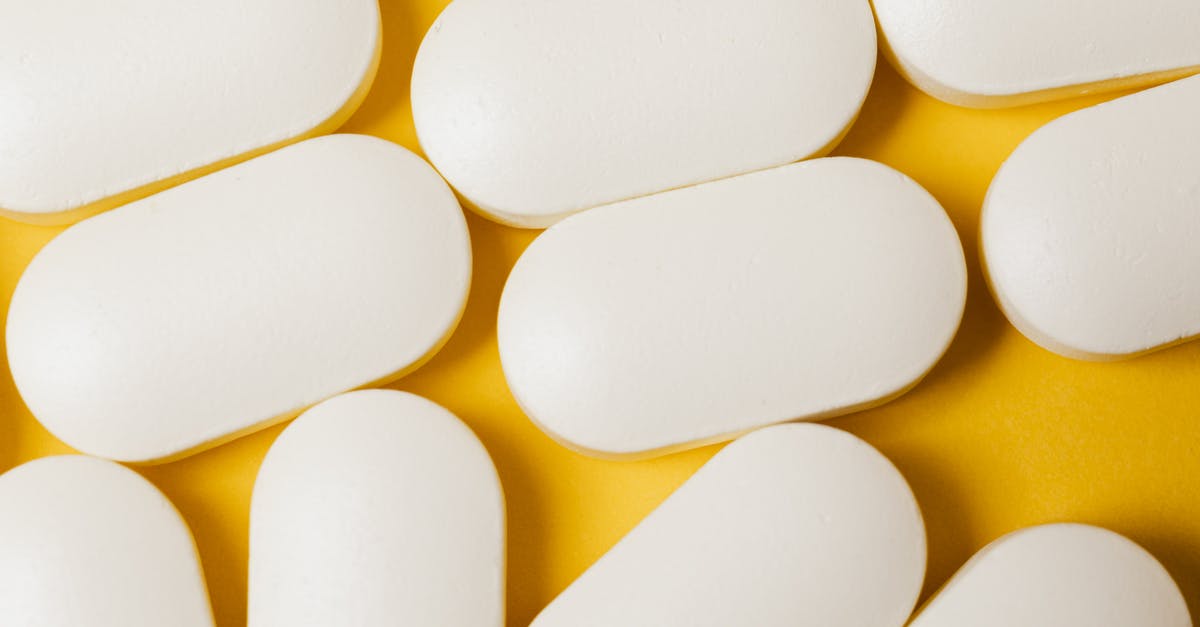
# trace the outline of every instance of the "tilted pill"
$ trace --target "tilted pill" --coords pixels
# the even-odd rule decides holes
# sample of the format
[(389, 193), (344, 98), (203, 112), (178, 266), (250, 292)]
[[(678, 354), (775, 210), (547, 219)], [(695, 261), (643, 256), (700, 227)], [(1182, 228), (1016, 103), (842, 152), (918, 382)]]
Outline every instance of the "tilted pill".
[(1013, 106), (1101, 91), (1145, 86), (1200, 71), (1200, 46), (1196, 45), (1200, 26), (1200, 2), (1186, 0), (872, 0), (887, 54), (900, 71), (920, 89), (948, 103), (974, 107)]
[(497, 474), (485, 449), (466, 425), (440, 406), (412, 394), (383, 390), (365, 390), (336, 397), (311, 408), (284, 431), (268, 452), (256, 480), (251, 510), (249, 587), (249, 627), (427, 625), (441, 627), (502, 627), (504, 623), (505, 550), (504, 500)]
[(440, 347), (456, 324), (465, 302), (471, 270), (469, 239), (461, 209), (449, 188), (421, 158), (389, 142), (364, 136), (336, 135), (303, 142), (84, 221), (65, 231), (34, 258), (16, 288), (8, 318), (7, 347), (15, 383), (33, 414), (61, 440), (89, 454), (127, 461), (162, 461), (216, 444), (291, 416), (324, 398), (407, 372)]
[(977, 553), (920, 612), (909, 627), (1146, 627), (1192, 627), (1185, 600), (1175, 582), (1156, 559), (1133, 542), (1111, 531), (1080, 524), (1056, 524), (1023, 529), (998, 539)]
[(186, 3), (137, 0), (97, 3), (90, 0), (0, 0), (0, 147), (0, 215), (37, 223), (66, 223), (97, 213), (290, 141), (336, 129), (359, 106), (374, 76), (380, 49), (380, 19), (376, 0), (219, 0)]
[(24, 627), (213, 627), (214, 622), (194, 541), (183, 519), (163, 494), (136, 473), (111, 462), (80, 456), (60, 456), (37, 459), (0, 475), (0, 610), (3, 624)]
[(834, 158), (809, 161), (599, 208), (566, 219), (536, 239), (516, 264), (503, 291), (498, 326), (500, 358), (511, 391), (528, 416), (559, 441), (580, 451), (609, 456), (659, 453), (730, 438), (763, 425), (798, 419), (819, 419), (883, 403), (913, 387), (945, 352), (957, 329), (965, 304), (966, 274), (962, 249), (951, 222), (936, 200), (908, 177), (881, 164), (860, 159)]
[(456, 190), (487, 217), (515, 226), (544, 227), (577, 210), (789, 163), (830, 150), (855, 119), (871, 83), (876, 59), (875, 27), (867, 0), (701, 0), (684, 3), (667, 0), (454, 0), (425, 36), (415, 63), (411, 92), (416, 129), (425, 153)]
[(890, 462), (864, 442), (847, 433), (823, 425), (779, 425), (754, 432), (728, 445), (571, 585), (534, 620), (532, 627), (724, 627), (736, 624), (763, 627), (821, 626), (826, 627), (901, 627), (907, 620), (922, 586), (926, 556), (925, 535), (920, 511), (906, 482)]
[(981, 216), (981, 250), (993, 293), (1008, 319), (1027, 337), (1049, 350), (1080, 359), (1126, 358), (1200, 335), (1200, 286), (1195, 277), (1200, 264), (1200, 118), (1200, 77), (1192, 77), (1066, 115), (1042, 127), (1022, 143), (1006, 161), (991, 184)]

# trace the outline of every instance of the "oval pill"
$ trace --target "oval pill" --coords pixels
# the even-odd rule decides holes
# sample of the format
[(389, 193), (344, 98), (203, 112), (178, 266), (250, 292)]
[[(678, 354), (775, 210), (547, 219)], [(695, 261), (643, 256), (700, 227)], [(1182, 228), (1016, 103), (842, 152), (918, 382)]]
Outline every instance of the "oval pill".
[(1177, 585), (1155, 558), (1130, 540), (1110, 531), (1081, 524), (1054, 524), (1020, 530), (994, 541), (974, 556), (919, 613), (909, 627), (1083, 627), (1192, 627), (1187, 605)]
[(75, 448), (98, 456), (127, 461), (162, 461), (216, 444), (290, 416), (327, 397), (410, 371), (440, 346), (457, 323), (467, 296), (472, 257), (464, 217), (450, 189), (424, 161), (398, 145), (365, 136), (335, 135), (302, 142), (79, 223), (48, 244), (28, 266), (15, 291), (8, 318), (7, 345), (13, 377), (29, 409), (51, 432)]
[(442, 407), (412, 394), (387, 390), (365, 390), (338, 396), (309, 409), (282, 433), (265, 458), (254, 487), (250, 530), (249, 627), (426, 625), (442, 627), (502, 627), (504, 623), (504, 500), (497, 474), (485, 449), (467, 426)]
[(735, 625), (793, 627), (797, 625), (899, 627), (906, 623), (923, 583), (926, 555), (924, 528), (919, 508), (905, 480), (890, 462), (866, 443), (845, 432), (818, 425), (792, 423), (759, 430), (729, 444), (555, 599), (532, 623), (533, 627), (720, 627)]
[(876, 56), (875, 26), (866, 0), (702, 0), (685, 3), (668, 0), (454, 0), (425, 36), (415, 63), (411, 90), (414, 119), (423, 150), (456, 190), (487, 217), (515, 226), (544, 227), (573, 212), (603, 204), (789, 163), (830, 150), (856, 117), (872, 80)]
[(0, 476), (0, 499), (4, 513), (0, 518), (0, 615), (6, 625), (28, 627), (214, 627), (214, 622), (193, 538), (181, 516), (163, 494), (137, 474), (115, 463), (81, 456), (60, 456), (35, 459)]
[(763, 425), (798, 419), (819, 419), (882, 403), (908, 390), (936, 363), (954, 337), (965, 305), (966, 266), (956, 231), (937, 201), (911, 179), (882, 164), (850, 157), (815, 160), (603, 207), (566, 219), (537, 238), (518, 261), (502, 293), (498, 327), (500, 357), (509, 386), (525, 413), (562, 444), (605, 457), (654, 454), (730, 438)]
[(375, 74), (381, 42), (377, 0), (219, 0), (185, 3), (142, 0), (96, 3), (89, 0), (0, 0), (0, 155), (0, 214), (23, 221), (59, 224), (77, 220), (296, 139), (330, 131), (343, 123), (361, 102)]
[(1043, 347), (1070, 357), (1085, 359), (1112, 359), (1133, 356), (1200, 335), (1200, 286), (1195, 279), (1200, 260), (1200, 150), (1200, 77), (1192, 77), (1063, 116), (1035, 132), (1014, 151), (991, 183), (981, 217), (981, 249), (992, 291), (1008, 319), (1025, 335)]
[(902, 73), (921, 90), (953, 104), (975, 107), (1012, 106), (1103, 91), (1145, 86), (1200, 71), (1200, 46), (1195, 45), (1200, 28), (1200, 3), (1190, 0), (930, 0), (872, 0), (887, 54)]

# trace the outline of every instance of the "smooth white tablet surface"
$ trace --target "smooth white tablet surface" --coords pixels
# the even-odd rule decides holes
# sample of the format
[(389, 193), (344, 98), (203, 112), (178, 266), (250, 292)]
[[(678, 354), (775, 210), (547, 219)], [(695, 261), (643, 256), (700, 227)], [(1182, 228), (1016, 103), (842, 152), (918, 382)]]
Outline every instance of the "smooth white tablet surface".
[(471, 269), (470, 248), (464, 217), (450, 189), (424, 161), (398, 145), (366, 136), (336, 135), (303, 142), (95, 217), (70, 228), (44, 248), (28, 266), (13, 296), (7, 326), (8, 357), (17, 387), (33, 414), (57, 437), (83, 452), (125, 461), (156, 461), (185, 454), (291, 416), (316, 401), (411, 370), (440, 346), (456, 324), (465, 302)]
[(875, 27), (867, 0), (606, 0), (454, 0), (425, 36), (415, 63), (411, 93), (416, 128), (423, 150), (456, 190), (487, 217), (516, 226), (545, 227), (572, 212), (607, 203), (776, 166), (831, 150), (857, 115), (872, 80), (876, 57)]
[(143, 187), (167, 184), (173, 178), (315, 132), (328, 132), (345, 121), (360, 103), (374, 75), (380, 47), (380, 21), (376, 0), (208, 0), (201, 2), (54, 0), (0, 0), (0, 145), (0, 214), (20, 220), (62, 224), (151, 192)]
[(1192, 625), (1184, 597), (1168, 573), (1151, 555), (1130, 540), (1110, 531), (1081, 524), (1056, 524), (1023, 529), (992, 542), (972, 558), (920, 612), (909, 627), (1188, 627)]
[(1200, 46), (1196, 45), (1200, 26), (1200, 2), (1188, 0), (872, 0), (888, 54), (901, 72), (921, 90), (950, 103), (975, 107), (1012, 106), (1088, 93), (1143, 86), (1200, 71)]
[(747, 435), (721, 451), (559, 596), (532, 622), (533, 627), (726, 627), (732, 625), (854, 627), (899, 627), (907, 621), (922, 585), (927, 554), (922, 516), (907, 483), (890, 462), (866, 443), (845, 432), (821, 425), (773, 426)]
[(442, 407), (412, 394), (387, 390), (366, 390), (335, 397), (310, 409), (285, 430), (267, 453), (255, 484), (251, 512), (249, 590), (249, 626), (376, 627), (399, 625), (450, 627), (500, 627), (504, 626), (505, 548), (504, 500), (497, 474), (485, 449), (467, 426)]
[(499, 352), (508, 384), (525, 412), (554, 438), (578, 450), (606, 456), (657, 453), (724, 439), (774, 422), (828, 417), (885, 402), (912, 387), (940, 358), (956, 332), (965, 303), (966, 273), (962, 250), (954, 228), (937, 201), (911, 179), (879, 163), (849, 157), (810, 161), (604, 207), (573, 216), (548, 230), (531, 244), (511, 272), (499, 307)]
[(1200, 286), (1195, 277), (1200, 264), (1200, 114), (1200, 77), (1192, 77), (1070, 114), (1046, 125), (1025, 140), (1007, 160), (991, 183), (981, 217), (981, 250), (993, 292), (1008, 318), (1023, 334), (1044, 347), (1067, 356), (1086, 359), (1109, 359), (1132, 356), (1200, 334)]
[(132, 471), (111, 462), (80, 456), (38, 458), (0, 476), (0, 623), (19, 627), (214, 627), (203, 575), (191, 534), (173, 505), (151, 484)]

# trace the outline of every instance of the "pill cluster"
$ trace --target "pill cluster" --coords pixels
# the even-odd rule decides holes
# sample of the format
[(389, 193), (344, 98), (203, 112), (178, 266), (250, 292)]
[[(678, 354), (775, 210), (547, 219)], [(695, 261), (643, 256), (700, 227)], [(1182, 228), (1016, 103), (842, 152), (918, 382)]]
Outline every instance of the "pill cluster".
[(539, 614), (533, 626), (1188, 627), (1188, 604), (1168, 572), (1138, 544), (1100, 527), (1066, 523), (1023, 528), (986, 546), (920, 609), (926, 566), (925, 520), (904, 476), (876, 449), (847, 432), (807, 422), (879, 406), (917, 386), (952, 344), (966, 304), (968, 266), (956, 231), (937, 199), (900, 171), (870, 160), (825, 156), (850, 129), (870, 88), (879, 50), (919, 89), (955, 105), (1003, 107), (1105, 90), (1145, 89), (1055, 120), (1025, 140), (996, 175), (982, 208), (980, 243), (989, 288), (1009, 321), (1035, 343), (1072, 359), (1120, 359), (1159, 349), (1200, 335), (1200, 248), (1200, 75), (1200, 5), (1191, 0), (961, 0), (611, 0), (453, 0), (425, 36), (410, 76), (413, 119), (427, 161), (390, 141), (335, 131), (361, 103), (374, 81), (383, 43), (376, 0), (218, 0), (193, 4), (132, 0), (103, 8), (87, 0), (1, 1), (0, 87), (0, 216), (37, 224), (71, 224), (29, 263), (12, 297), (5, 329), (10, 374), (32, 414), (57, 437), (85, 455), (38, 458), (0, 476), (0, 623), (26, 627), (210, 627), (215, 623), (190, 530), (165, 496), (122, 463), (171, 462), (294, 417), (265, 457), (252, 494), (247, 622), (252, 627), (365, 625), (496, 626), (505, 624), (505, 501), (496, 469), (478, 438), (449, 411), (412, 393), (375, 389), (421, 367), (453, 334), (468, 299), (473, 254), (462, 206), (510, 227), (545, 228), (512, 268), (495, 316), (500, 358), (508, 388), (530, 420), (565, 448), (615, 460), (648, 457), (733, 440)]

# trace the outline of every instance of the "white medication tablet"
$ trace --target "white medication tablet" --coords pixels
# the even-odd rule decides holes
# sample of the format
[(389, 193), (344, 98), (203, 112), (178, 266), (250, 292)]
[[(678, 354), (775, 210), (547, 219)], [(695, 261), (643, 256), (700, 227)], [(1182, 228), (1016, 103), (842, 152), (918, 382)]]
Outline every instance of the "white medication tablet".
[(387, 390), (366, 390), (335, 397), (310, 409), (285, 430), (267, 453), (255, 484), (251, 510), (249, 588), (249, 627), (380, 627), (398, 625), (450, 627), (504, 627), (505, 549), (504, 500), (497, 474), (485, 449), (466, 425), (440, 406), (412, 394)]
[(377, 138), (336, 134), (303, 142), (76, 224), (46, 246), (29, 265), (15, 290), (8, 318), (7, 347), (13, 378), (30, 411), (58, 438), (86, 453), (127, 461), (162, 461), (213, 445), (290, 416), (327, 397), (407, 372), (440, 347), (456, 324), (465, 302), (471, 269), (470, 248), (464, 217), (450, 189), (424, 161), (405, 149)]
[(0, 476), (0, 623), (18, 627), (214, 627), (203, 575), (191, 533), (173, 505), (151, 484), (132, 471), (111, 462), (80, 456), (38, 458)]
[(576, 450), (606, 456), (655, 454), (722, 440), (764, 425), (798, 419), (818, 419), (874, 406), (902, 394), (923, 377), (948, 347), (961, 320), (966, 294), (966, 267), (956, 231), (937, 201), (912, 180), (883, 164), (849, 157), (815, 160), (594, 209), (561, 222), (536, 239), (516, 264), (504, 289), (499, 312), (499, 351), (508, 384), (524, 411), (550, 435)]
[(993, 542), (973, 557), (922, 610), (909, 627), (1192, 627), (1187, 605), (1177, 585), (1155, 558), (1130, 540), (1107, 530), (1080, 524), (1057, 524), (1022, 529)]
[(363, 100), (376, 71), (380, 47), (380, 20), (376, 0), (207, 0), (203, 2), (56, 0), (0, 0), (0, 171), (0, 215), (37, 223), (67, 223), (146, 195), (295, 139), (331, 131), (343, 123)]
[(952, 104), (975, 107), (1013, 106), (1089, 93), (1149, 85), (1200, 71), (1200, 46), (1196, 45), (1200, 26), (1200, 3), (1190, 0), (872, 0), (885, 44), (885, 51), (902, 74), (923, 91)]
[(754, 432), (723, 449), (548, 606), (532, 623), (533, 627), (711, 627), (746, 626), (899, 627), (906, 623), (922, 586), (926, 556), (925, 534), (920, 511), (906, 482), (889, 461), (864, 442), (847, 433), (823, 425), (779, 425)]
[(981, 249), (993, 294), (1011, 322), (1027, 337), (1049, 350), (1080, 359), (1109, 359), (1129, 357), (1200, 335), (1200, 245), (1200, 78), (1195, 76), (1067, 115), (1038, 130), (1021, 144), (1001, 168), (990, 186), (981, 217)]
[(876, 57), (875, 27), (867, 0), (548, 0), (454, 0), (425, 36), (415, 63), (411, 92), (417, 133), (426, 154), (457, 191), (487, 217), (515, 226), (544, 227), (573, 212), (603, 204), (772, 167), (826, 152), (836, 144), (857, 115), (872, 80)]

